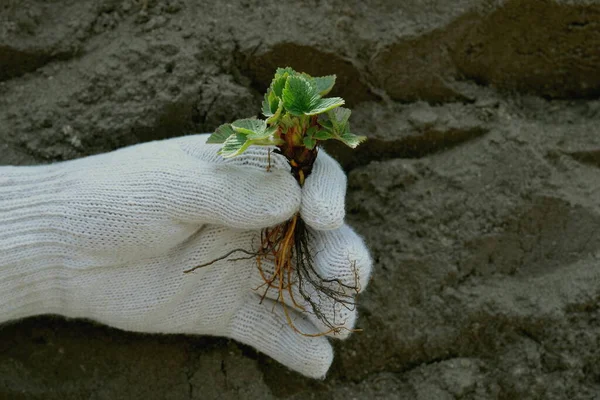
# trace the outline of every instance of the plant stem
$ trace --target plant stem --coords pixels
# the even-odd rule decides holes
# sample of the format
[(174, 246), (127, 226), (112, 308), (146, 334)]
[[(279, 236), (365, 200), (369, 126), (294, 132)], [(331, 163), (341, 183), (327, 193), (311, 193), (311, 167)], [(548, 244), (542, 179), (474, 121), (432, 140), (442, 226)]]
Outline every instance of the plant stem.
[[(284, 144), (278, 146), (280, 153), (284, 155), (289, 161), (292, 168), (292, 173), (300, 185), (303, 186), (305, 178), (312, 172), (313, 165), (316, 159), (318, 152), (318, 148), (316, 145), (312, 150), (305, 147), (301, 140), (304, 134), (299, 135), (295, 128), (292, 128), (281, 137), (284, 139)], [(316, 118), (311, 118), (311, 124), (316, 126), (317, 122)], [(307, 127), (302, 127), (300, 130), (305, 131)]]

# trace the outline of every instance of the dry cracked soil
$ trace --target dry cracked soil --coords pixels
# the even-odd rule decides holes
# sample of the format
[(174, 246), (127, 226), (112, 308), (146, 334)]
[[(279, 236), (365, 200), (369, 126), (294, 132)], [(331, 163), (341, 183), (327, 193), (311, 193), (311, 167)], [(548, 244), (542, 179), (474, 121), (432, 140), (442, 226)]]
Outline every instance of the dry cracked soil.
[(223, 122), (258, 114), (261, 96), (276, 66), (286, 65), (315, 74), (338, 74), (337, 92), (353, 109), (353, 130), (371, 139), (355, 152), (329, 145), (348, 173), (347, 220), (368, 242), (375, 262), (373, 280), (359, 303), (361, 332), (337, 344), (334, 365), (324, 382), (304, 378), (249, 348), (221, 338), (131, 334), (88, 322), (47, 316), (7, 324), (0, 329), (0, 399), (412, 399), (599, 399), (600, 387), (600, 0), (573, 0), (231, 0), (0, 0), (0, 165), (31, 165), (78, 158), (142, 142), (210, 131)]

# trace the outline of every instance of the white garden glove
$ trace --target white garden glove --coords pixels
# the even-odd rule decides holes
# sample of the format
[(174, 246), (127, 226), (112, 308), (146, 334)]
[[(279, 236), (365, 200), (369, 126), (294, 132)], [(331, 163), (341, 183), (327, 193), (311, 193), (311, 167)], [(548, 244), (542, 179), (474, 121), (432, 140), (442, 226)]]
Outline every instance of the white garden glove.
[[(197, 135), (133, 146), (109, 153), (46, 166), (24, 167), (0, 167), (0, 322), (43, 314), (57, 314), (74, 318), (88, 318), (123, 330), (154, 333), (178, 333), (226, 336), (252, 346), (298, 372), (311, 377), (324, 377), (332, 361), (332, 349), (326, 337), (305, 337), (293, 331), (283, 317), (281, 304), (268, 299), (260, 303), (263, 290), (255, 290), (262, 282), (254, 259), (233, 262), (230, 257), (186, 275), (182, 271), (215, 259), (234, 249), (256, 250), (261, 229), (286, 221), (298, 210), (312, 231), (316, 267), (324, 277), (337, 277), (352, 285), (355, 266), (361, 288), (365, 288), (371, 269), (371, 260), (363, 241), (343, 222), (346, 178), (338, 164), (322, 151), (302, 190), (294, 179), (284, 158), (273, 154), (271, 172), (267, 171), (267, 149), (253, 147), (244, 155), (226, 161), (216, 154), (220, 146), (204, 144), (209, 135)], [(290, 308), (295, 325), (307, 334), (327, 330), (312, 314), (295, 311)], [(355, 325), (356, 312), (338, 308), (335, 322), (349, 329)], [(324, 303), (322, 308), (333, 321), (333, 306)], [(345, 330), (335, 337), (344, 338), (349, 332)]]

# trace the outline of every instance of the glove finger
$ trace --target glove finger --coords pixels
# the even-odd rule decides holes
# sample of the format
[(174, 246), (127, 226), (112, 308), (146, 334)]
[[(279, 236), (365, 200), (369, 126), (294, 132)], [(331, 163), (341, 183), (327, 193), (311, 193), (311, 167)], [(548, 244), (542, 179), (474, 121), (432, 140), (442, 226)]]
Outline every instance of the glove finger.
[(292, 217), (300, 208), (301, 190), (294, 178), (287, 171), (277, 170), (269, 172), (262, 170), (251, 170), (242, 166), (203, 163), (197, 160), (196, 162), (187, 163), (177, 177), (172, 176), (168, 184), (176, 194), (167, 196), (172, 200), (165, 203), (168, 210), (183, 222), (199, 224), (210, 223), (240, 229), (259, 229), (280, 223)]
[(226, 159), (217, 153), (222, 146), (221, 144), (205, 144), (210, 134), (200, 134), (195, 135), (186, 136), (175, 139), (185, 153), (197, 159), (210, 163), (243, 166), (248, 169), (252, 169), (264, 171), (270, 166), (271, 170), (279, 169), (283, 170), (290, 171), (290, 166), (286, 158), (280, 154), (274, 153), (275, 146), (251, 146), (245, 152), (238, 156)]
[[(336, 161), (324, 151), (320, 150), (311, 174), (306, 180), (302, 192), (303, 201), (300, 207), (301, 215), (308, 225), (315, 229), (324, 230), (338, 229), (343, 223), (345, 212), (346, 177), (344, 172)], [(289, 172), (290, 168), (288, 161), (284, 156), (273, 152), (274, 147), (252, 146), (241, 155), (227, 159), (217, 154), (222, 145), (216, 144), (205, 144), (210, 134), (200, 134), (173, 139), (185, 153), (196, 159), (212, 164), (217, 164), (242, 167), (246, 170), (266, 171), (269, 166), (271, 171), (279, 170)]]
[[(304, 336), (293, 330), (287, 322), (283, 308), (280, 304), (267, 300), (260, 303), (255, 296), (251, 295), (231, 321), (228, 337), (251, 346), (264, 353), (291, 369), (311, 378), (324, 378), (333, 360), (333, 349), (325, 337), (310, 337)], [(318, 331), (311, 323), (293, 310), (288, 310), (295, 326), (303, 333), (317, 333)]]
[(346, 176), (344, 172), (336, 161), (322, 150), (320, 150), (311, 174), (307, 178), (303, 187), (302, 196), (303, 198), (300, 211), (302, 217), (307, 224), (313, 228), (319, 230), (330, 230), (339, 228), (343, 223), (345, 215)]
[(326, 280), (331, 279), (338, 279), (342, 284), (351, 288), (355, 288), (358, 293), (362, 292), (368, 284), (372, 270), (372, 260), (366, 245), (361, 237), (353, 231), (349, 225), (345, 224), (338, 229), (330, 231), (309, 230), (311, 238), (310, 245), (312, 249), (313, 261), (317, 273)]

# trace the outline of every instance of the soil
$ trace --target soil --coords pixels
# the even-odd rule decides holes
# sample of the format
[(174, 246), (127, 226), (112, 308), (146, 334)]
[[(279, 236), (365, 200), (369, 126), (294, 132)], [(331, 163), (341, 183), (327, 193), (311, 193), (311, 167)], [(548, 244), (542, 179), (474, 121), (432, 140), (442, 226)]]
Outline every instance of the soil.
[(336, 92), (355, 110), (351, 121), (357, 134), (365, 134), (371, 139), (354, 153), (336, 145), (327, 147), (349, 172), (348, 221), (366, 239), (375, 260), (373, 280), (359, 304), (361, 332), (336, 345), (336, 360), (325, 381), (307, 380), (248, 347), (220, 338), (131, 334), (84, 321), (39, 316), (0, 327), (0, 398), (15, 399), (360, 399), (600, 399), (600, 1), (596, 0), (403, 0), (279, 0), (200, 1), (196, 0), (4, 0), (0, 2), (0, 165), (28, 165), (72, 159), (152, 140), (210, 131), (220, 124), (259, 113), (261, 95), (276, 67), (288, 65), (315, 75), (338, 74)]

